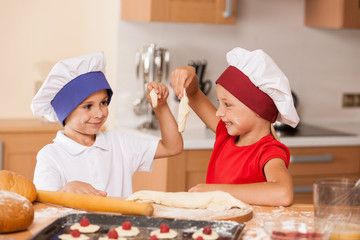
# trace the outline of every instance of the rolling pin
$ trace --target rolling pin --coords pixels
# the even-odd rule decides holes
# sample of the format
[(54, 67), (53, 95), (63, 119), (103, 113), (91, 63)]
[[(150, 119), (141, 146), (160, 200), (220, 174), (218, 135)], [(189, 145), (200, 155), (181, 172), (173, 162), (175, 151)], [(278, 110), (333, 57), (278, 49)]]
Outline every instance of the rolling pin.
[(74, 193), (51, 191), (37, 190), (37, 196), (36, 201), (58, 205), (78, 209), (95, 211), (108, 212), (120, 213), (126, 215), (140, 215), (151, 216), (154, 210), (152, 204), (133, 202), (114, 198), (83, 194)]

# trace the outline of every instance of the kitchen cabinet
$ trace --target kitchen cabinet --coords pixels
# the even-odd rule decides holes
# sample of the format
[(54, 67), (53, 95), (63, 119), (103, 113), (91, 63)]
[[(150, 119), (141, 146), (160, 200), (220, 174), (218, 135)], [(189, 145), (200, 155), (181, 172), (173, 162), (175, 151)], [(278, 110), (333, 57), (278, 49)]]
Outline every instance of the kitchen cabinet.
[(305, 25), (313, 27), (338, 28), (360, 28), (360, 0), (306, 0), (305, 5)]
[(341, 146), (337, 147), (314, 147), (290, 148), (290, 150), (292, 157), (289, 169), (293, 177), (294, 184), (295, 198), (295, 203), (312, 203), (312, 185), (314, 180), (322, 178), (336, 178), (341, 177), (345, 178), (358, 179), (360, 176), (360, 146), (352, 146), (350, 147)]
[(47, 144), (51, 143), (56, 136), (57, 131), (62, 128), (60, 123), (50, 123), (35, 119), (0, 119), (0, 140), (2, 143), (2, 153), (0, 157), (0, 169), (12, 171), (22, 175), (32, 181), (33, 179), (33, 175), (36, 163), (36, 156), (39, 150)]
[(153, 22), (171, 22), (194, 23), (221, 24), (235, 24), (236, 16), (236, 0), (121, 0), (121, 19), (130, 21)]
[[(342, 146), (340, 147), (294, 147), (290, 148), (291, 158), (291, 163), (289, 169), (293, 177), (294, 185), (294, 203), (312, 203), (312, 185), (314, 180), (321, 178), (343, 177), (357, 179), (360, 177), (360, 146), (354, 146), (348, 147)], [(166, 159), (166, 164), (162, 166), (163, 172), (162, 176), (163, 185), (159, 188), (155, 189), (149, 185), (146, 189), (165, 191), (185, 191), (199, 183), (205, 183), (207, 169), (212, 150), (185, 150), (182, 154)], [(151, 176), (154, 180), (160, 175), (157, 173)], [(149, 180), (143, 180), (147, 183), (151, 179), (149, 176)], [(136, 188), (133, 190), (141, 190)]]

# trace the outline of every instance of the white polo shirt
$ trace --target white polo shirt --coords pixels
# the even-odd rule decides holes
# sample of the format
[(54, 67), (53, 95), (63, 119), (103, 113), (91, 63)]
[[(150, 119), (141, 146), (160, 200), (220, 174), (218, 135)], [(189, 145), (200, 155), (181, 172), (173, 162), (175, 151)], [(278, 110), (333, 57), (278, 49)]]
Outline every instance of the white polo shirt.
[(94, 145), (89, 147), (80, 144), (65, 136), (63, 131), (58, 131), (57, 135), (52, 144), (49, 144), (40, 150), (37, 156), (37, 162), (34, 174), (34, 183), (37, 189), (44, 190), (56, 191), (69, 182), (74, 181), (80, 181), (88, 183), (97, 189), (105, 191), (112, 197), (126, 197), (132, 194), (132, 178), (135, 171), (151, 171), (155, 154), (159, 140), (153, 139), (144, 139), (123, 134), (116, 130), (110, 130), (112, 131), (98, 132)]

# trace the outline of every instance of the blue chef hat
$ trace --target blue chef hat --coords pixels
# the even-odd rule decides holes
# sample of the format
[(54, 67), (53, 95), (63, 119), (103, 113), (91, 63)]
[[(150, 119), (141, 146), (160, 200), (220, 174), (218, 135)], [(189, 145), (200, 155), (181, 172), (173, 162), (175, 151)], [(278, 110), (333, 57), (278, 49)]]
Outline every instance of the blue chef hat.
[(103, 52), (99, 52), (94, 54), (67, 59), (59, 62), (52, 69), (41, 87), (33, 99), (31, 106), (32, 112), (36, 115), (40, 115), (53, 122), (58, 121), (64, 126), (64, 120), (82, 101), (92, 94), (100, 90), (106, 89), (108, 93), (109, 101), (110, 102), (113, 93), (108, 83), (104, 74), (105, 70), (105, 57)]

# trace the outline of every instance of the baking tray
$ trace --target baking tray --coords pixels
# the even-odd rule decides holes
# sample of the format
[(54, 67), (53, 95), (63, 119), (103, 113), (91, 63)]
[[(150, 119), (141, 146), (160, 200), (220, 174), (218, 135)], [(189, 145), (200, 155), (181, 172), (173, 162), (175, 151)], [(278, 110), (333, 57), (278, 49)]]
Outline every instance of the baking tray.
[(114, 215), (108, 214), (78, 213), (73, 213), (71, 214), (65, 215), (57, 219), (43, 229), (38, 233), (30, 238), (28, 240), (57, 240), (59, 235), (71, 232), (70, 227), (72, 224), (77, 223), (84, 217), (88, 218), (91, 224), (95, 224), (100, 226), (100, 230), (96, 233), (87, 234), (91, 240), (95, 240), (102, 236), (106, 235), (109, 230), (116, 227), (121, 226), (123, 222), (130, 221), (133, 226), (139, 228), (140, 232), (138, 236), (126, 238), (135, 240), (142, 239), (149, 239), (151, 231), (159, 228), (161, 223), (166, 223), (173, 230), (178, 232), (176, 239), (192, 239), (192, 234), (197, 231), (208, 225), (212, 228), (212, 230), (218, 233), (220, 240), (238, 240), (245, 225), (245, 224), (232, 221), (211, 221), (191, 220), (179, 219), (161, 218), (141, 216)]

